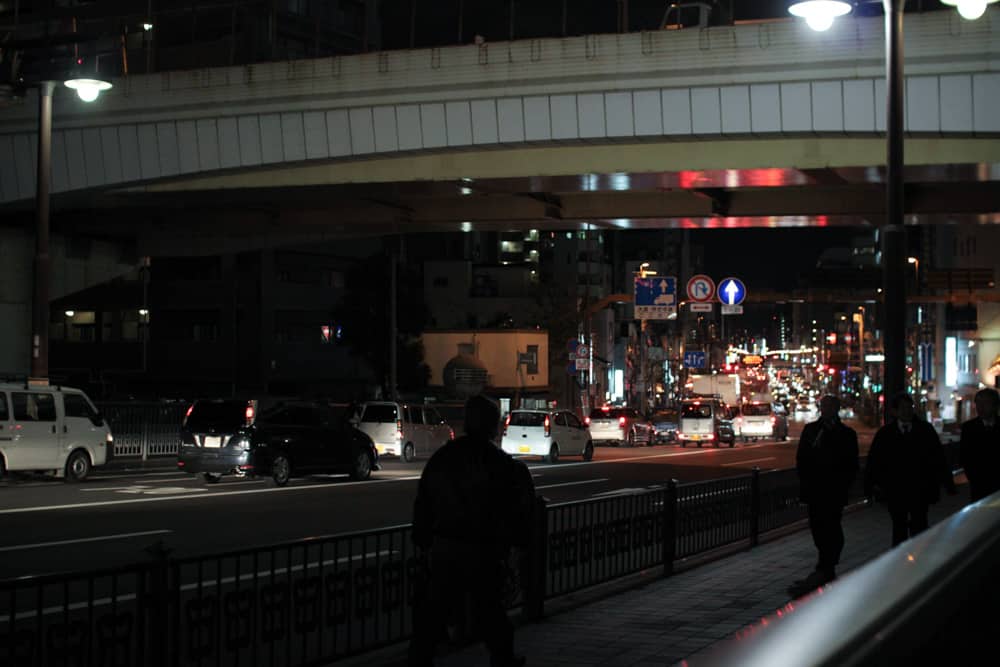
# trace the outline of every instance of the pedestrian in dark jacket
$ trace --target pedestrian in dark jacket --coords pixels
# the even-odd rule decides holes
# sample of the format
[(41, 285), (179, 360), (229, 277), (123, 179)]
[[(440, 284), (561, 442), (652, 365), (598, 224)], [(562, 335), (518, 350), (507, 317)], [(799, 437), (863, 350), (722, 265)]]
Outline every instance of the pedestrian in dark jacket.
[(524, 664), (524, 658), (514, 656), (512, 627), (502, 602), (507, 560), (513, 547), (526, 547), (529, 539), (534, 495), (533, 481), (525, 464), (513, 459), (494, 444), (500, 420), (499, 406), (485, 396), (470, 398), (465, 407), (465, 435), (446, 444), (430, 458), (421, 477), (414, 506), (413, 542), (426, 560), (429, 570), (427, 585), (418, 598), (414, 611), (414, 630), (409, 653), (409, 664), (413, 667), (432, 665), (435, 646), (443, 634), (447, 619), (468, 604), (474, 621), (490, 653), (492, 667), (505, 667)]
[(998, 424), (998, 410), (1000, 410), (1000, 395), (995, 389), (987, 388), (978, 392), (975, 397), (977, 417), (964, 423), (961, 430), (960, 451), (960, 461), (969, 482), (971, 502), (975, 502), (1000, 490), (1000, 424)]
[(873, 439), (869, 453), (865, 473), (865, 495), (871, 499), (878, 491), (887, 504), (892, 521), (892, 546), (896, 545), (928, 528), (928, 506), (939, 501), (942, 485), (951, 494), (956, 493), (955, 486), (940, 439), (931, 425), (915, 418), (915, 406), (909, 394), (902, 392), (893, 397), (890, 408), (893, 419), (878, 430)]
[(828, 395), (821, 398), (819, 419), (806, 425), (799, 441), (796, 460), (796, 466), (800, 482), (800, 500), (808, 506), (809, 525), (818, 553), (818, 560), (815, 570), (803, 580), (795, 582), (788, 590), (794, 597), (804, 594), (836, 578), (835, 569), (844, 546), (844, 536), (841, 523), (843, 509), (848, 501), (848, 492), (859, 470), (857, 433), (839, 420), (840, 401), (836, 396)]

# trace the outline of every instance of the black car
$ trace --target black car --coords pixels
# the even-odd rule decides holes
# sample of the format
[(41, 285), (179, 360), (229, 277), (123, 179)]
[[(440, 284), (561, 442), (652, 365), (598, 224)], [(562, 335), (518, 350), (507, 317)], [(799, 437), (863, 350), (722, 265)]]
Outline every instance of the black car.
[(285, 486), (291, 477), (311, 474), (346, 473), (356, 480), (366, 480), (373, 470), (379, 470), (378, 453), (370, 437), (352, 426), (347, 417), (326, 405), (314, 403), (284, 403), (265, 412), (257, 413), (257, 400), (198, 400), (189, 409), (182, 425), (178, 469), (194, 474), (202, 474), (207, 482), (218, 482), (223, 475), (253, 476), (270, 475), (277, 486)]

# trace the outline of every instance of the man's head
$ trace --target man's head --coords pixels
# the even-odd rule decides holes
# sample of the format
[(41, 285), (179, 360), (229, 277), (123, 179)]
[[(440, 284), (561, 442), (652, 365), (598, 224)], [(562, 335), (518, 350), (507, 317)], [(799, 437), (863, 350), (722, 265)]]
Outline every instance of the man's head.
[(821, 398), (819, 407), (821, 419), (830, 420), (838, 417), (840, 406), (840, 401), (837, 396), (828, 394)]
[(974, 400), (978, 417), (991, 420), (996, 419), (998, 410), (1000, 407), (1000, 395), (995, 389), (989, 388), (985, 388), (976, 393)]
[(915, 407), (912, 397), (904, 391), (896, 394), (893, 398), (890, 406), (892, 414), (901, 422), (908, 424), (914, 420), (915, 414)]
[(499, 429), (500, 413), (499, 406), (492, 400), (481, 394), (469, 398), (465, 405), (465, 412), (464, 427), (465, 433), (471, 436), (491, 440), (495, 438)]

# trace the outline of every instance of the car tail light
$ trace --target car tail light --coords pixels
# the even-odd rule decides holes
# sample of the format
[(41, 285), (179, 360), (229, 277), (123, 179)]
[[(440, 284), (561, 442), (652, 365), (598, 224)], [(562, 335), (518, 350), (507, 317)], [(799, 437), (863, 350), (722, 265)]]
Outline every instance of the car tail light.
[(715, 436), (714, 434), (707, 434), (704, 438), (708, 440), (712, 440), (716, 437)]
[(623, 415), (622, 417), (620, 417), (618, 422), (620, 427), (625, 427), (626, 423), (626, 419)]
[(510, 423), (510, 415), (508, 414), (506, 418), (505, 418), (503, 430), (503, 435), (507, 435), (508, 428)]
[(585, 425), (589, 427), (591, 423), (591, 420), (589, 416), (587, 417), (585, 417), (584, 420)]
[(776, 420), (777, 421), (775, 416), (771, 416), (770, 419), (771, 424), (774, 425), (776, 424)]
[(397, 426), (397, 430), (396, 439), (401, 441), (403, 439), (402, 428), (402, 424), (401, 420), (397, 420), (396, 424)]
[(743, 422), (743, 418), (741, 417), (737, 417), (736, 421), (737, 425), (741, 426)]
[(550, 419), (548, 415), (546, 415), (544, 422), (544, 434), (546, 437), (550, 436)]
[(178, 461), (177, 464), (178, 467), (182, 468), (186, 465), (184, 461)]
[(187, 420), (190, 416), (191, 415), (193, 410), (194, 404), (190, 405), (185, 414), (182, 425), (186, 425)]
[(455, 433), (453, 429), (449, 429), (449, 438), (450, 440), (454, 440), (455, 438)]
[(245, 420), (247, 426), (252, 425), (255, 415), (255, 410), (252, 404), (248, 404), (245, 410)]

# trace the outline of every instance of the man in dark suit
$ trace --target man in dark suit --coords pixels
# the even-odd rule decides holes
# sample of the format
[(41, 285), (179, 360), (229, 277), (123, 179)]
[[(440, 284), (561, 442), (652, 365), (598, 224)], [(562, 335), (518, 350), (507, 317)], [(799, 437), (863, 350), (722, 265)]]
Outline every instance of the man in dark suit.
[(839, 415), (840, 401), (836, 396), (828, 395), (820, 400), (820, 419), (805, 426), (799, 442), (796, 461), (800, 484), (800, 500), (808, 505), (809, 524), (818, 553), (816, 570), (802, 580), (795, 582), (787, 591), (796, 598), (836, 578), (835, 569), (844, 545), (844, 536), (841, 523), (843, 510), (848, 500), (848, 492), (859, 470), (857, 432), (840, 422)]
[(928, 528), (928, 505), (938, 502), (942, 485), (951, 495), (957, 492), (939, 437), (931, 425), (915, 418), (915, 406), (909, 394), (902, 392), (892, 398), (890, 408), (894, 419), (879, 429), (873, 438), (865, 471), (865, 494), (871, 499), (877, 490), (887, 503), (892, 521), (892, 546), (896, 545)]
[(996, 390), (988, 388), (978, 392), (975, 397), (977, 417), (964, 423), (961, 430), (960, 451), (960, 461), (969, 482), (971, 502), (975, 502), (1000, 490), (1000, 424), (998, 424), (998, 409), (1000, 409), (1000, 395)]

